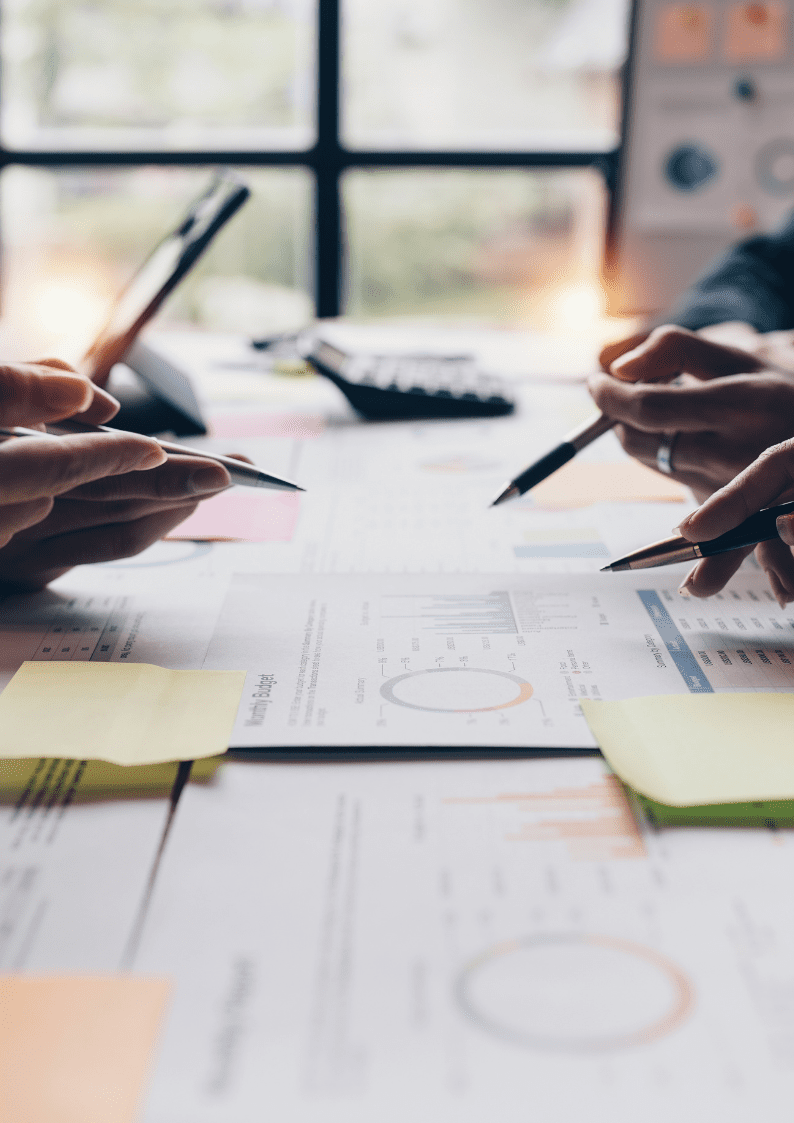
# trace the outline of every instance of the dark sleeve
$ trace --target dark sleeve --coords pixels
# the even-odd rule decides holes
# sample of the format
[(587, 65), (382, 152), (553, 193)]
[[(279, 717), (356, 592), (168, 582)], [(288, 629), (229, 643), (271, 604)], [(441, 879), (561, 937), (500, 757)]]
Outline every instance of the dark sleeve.
[(776, 233), (754, 237), (736, 245), (720, 259), (689, 289), (684, 293), (670, 312), (666, 321), (694, 330), (717, 323), (737, 320), (746, 322), (761, 332), (794, 328), (794, 214)]

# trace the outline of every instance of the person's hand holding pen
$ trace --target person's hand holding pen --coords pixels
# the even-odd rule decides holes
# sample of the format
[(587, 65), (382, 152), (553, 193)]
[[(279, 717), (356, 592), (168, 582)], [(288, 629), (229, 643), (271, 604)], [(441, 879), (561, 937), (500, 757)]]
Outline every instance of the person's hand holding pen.
[[(677, 533), (691, 542), (705, 542), (731, 530), (757, 511), (794, 499), (794, 439), (789, 439), (767, 450), (727, 485), (715, 492), (695, 511), (682, 521)], [(757, 560), (766, 573), (773, 592), (782, 606), (794, 600), (794, 514), (778, 517), (776, 524), (779, 537), (755, 546)], [(750, 546), (701, 560), (688, 574), (679, 591), (686, 596), (708, 597), (720, 591), (754, 548)]]
[[(200, 499), (229, 486), (229, 473), (218, 463), (190, 456), (169, 457), (153, 439), (131, 433), (120, 432), (6, 440), (0, 443), (0, 593), (38, 589), (76, 564), (109, 561), (139, 553), (190, 515)], [(0, 425), (35, 427), (72, 417), (89, 424), (104, 424), (119, 410), (115, 399), (57, 359), (38, 362), (0, 365)]]
[[(588, 384), (595, 402), (608, 417), (616, 420), (615, 432), (628, 453), (650, 467), (664, 471), (691, 488), (700, 501), (731, 480), (767, 448), (794, 434), (794, 378), (780, 369), (770, 370), (765, 359), (677, 327), (667, 326), (604, 349), (600, 358), (610, 374), (594, 375)], [(668, 384), (683, 375), (675, 385)]]

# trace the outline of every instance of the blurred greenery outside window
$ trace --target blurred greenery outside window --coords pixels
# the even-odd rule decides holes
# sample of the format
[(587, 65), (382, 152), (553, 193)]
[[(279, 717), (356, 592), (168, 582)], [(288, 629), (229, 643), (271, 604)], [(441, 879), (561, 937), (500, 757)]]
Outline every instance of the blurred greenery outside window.
[[(235, 150), (295, 152), (296, 167), (240, 168), (255, 197), (225, 229), (195, 272), (165, 307), (162, 321), (261, 333), (302, 322), (311, 315), (313, 183), (299, 156), (314, 140), (316, 0), (0, 0), (0, 43), (3, 72), (0, 125), (6, 149), (96, 153), (96, 166), (8, 167), (0, 177), (0, 200), (4, 257), (4, 311), (12, 318), (49, 321), (53, 334), (87, 316), (93, 329), (110, 297), (208, 179), (207, 167), (102, 167), (102, 151), (221, 151), (233, 167)], [(608, 151), (617, 143), (618, 69), (625, 51), (626, 0), (343, 0), (341, 126), (343, 144), (368, 150), (453, 149), (488, 151)], [(342, 189), (346, 243), (343, 288), (347, 312), (361, 318), (432, 315), (558, 328), (572, 314), (597, 319), (604, 193), (599, 175), (588, 170), (364, 169), (345, 172)]]

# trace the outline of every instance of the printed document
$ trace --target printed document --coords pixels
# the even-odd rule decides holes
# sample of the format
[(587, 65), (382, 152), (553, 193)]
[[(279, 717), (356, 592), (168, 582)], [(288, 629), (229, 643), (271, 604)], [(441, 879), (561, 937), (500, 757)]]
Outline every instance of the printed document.
[(794, 901), (782, 888), (794, 879), (794, 840), (789, 831), (647, 831), (638, 828), (618, 784), (596, 757), (539, 761), (348, 765), (223, 764), (215, 785), (185, 789), (134, 971), (173, 978), (175, 990), (141, 1123), (406, 1123), (523, 1123), (721, 1121), (784, 1118), (794, 1095), (791, 1048), (794, 1014), (784, 998), (794, 983), (790, 950)]
[(211, 668), (245, 667), (247, 679), (231, 747), (391, 746), (587, 748), (597, 745), (581, 712), (581, 700), (728, 691), (794, 691), (794, 609), (780, 610), (762, 573), (744, 569), (725, 592), (707, 601), (684, 601), (676, 592), (681, 576), (662, 570), (631, 574), (507, 575), (365, 575), (286, 576), (238, 575), (232, 579), (204, 665)]

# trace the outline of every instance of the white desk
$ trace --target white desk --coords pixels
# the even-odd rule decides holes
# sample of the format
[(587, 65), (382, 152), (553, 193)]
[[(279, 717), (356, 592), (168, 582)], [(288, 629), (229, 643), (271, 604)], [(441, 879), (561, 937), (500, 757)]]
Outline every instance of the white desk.
[[(523, 1121), (712, 1119), (740, 1123), (788, 1103), (794, 1088), (789, 1049), (794, 1017), (785, 1001), (794, 973), (790, 961), (792, 844), (787, 831), (650, 831), (639, 826), (597, 756), (564, 759), (361, 764), (224, 763), (211, 785), (188, 785), (181, 798), (138, 939), (130, 949), (168, 807), (168, 799), (64, 807), (65, 795), (30, 802), (26, 821), (31, 850), (2, 860), (18, 881), (0, 880), (0, 915), (7, 916), (0, 969), (33, 972), (112, 972), (125, 963), (136, 973), (169, 976), (175, 986), (141, 1119), (149, 1123), (252, 1123), (266, 1117), (296, 1123)], [(588, 408), (580, 386), (539, 385), (521, 390), (526, 414), (510, 421), (417, 427), (425, 468), (388, 519), (372, 517), (384, 495), (377, 478), (360, 479), (360, 464), (371, 454), (388, 463), (388, 429), (368, 430), (352, 421), (329, 388), (227, 368), (201, 377), (203, 395), (227, 420), (252, 409), (285, 419), (331, 412), (324, 425), (223, 442), (306, 479), (308, 503), (290, 540), (232, 544), (162, 543), (137, 560), (73, 572), (4, 635), (5, 673), (64, 606), (89, 629), (117, 622), (134, 658), (200, 667), (231, 575), (238, 573), (426, 572), (592, 572), (602, 559), (516, 551), (517, 545), (554, 541), (553, 528), (589, 527), (613, 554), (670, 531), (683, 506), (603, 503), (563, 512), (503, 508), (497, 532), (482, 532), (483, 498)], [(112, 901), (92, 891), (114, 867), (119, 878)], [(594, 460), (620, 456), (612, 436), (587, 452)], [(19, 894), (20, 854), (38, 874)], [(367, 491), (376, 495), (367, 519), (354, 518)], [(323, 520), (323, 505), (356, 495)], [(13, 841), (10, 808), (3, 807), (4, 829)], [(61, 833), (44, 845), (56, 817)]]

